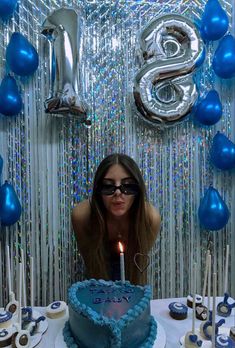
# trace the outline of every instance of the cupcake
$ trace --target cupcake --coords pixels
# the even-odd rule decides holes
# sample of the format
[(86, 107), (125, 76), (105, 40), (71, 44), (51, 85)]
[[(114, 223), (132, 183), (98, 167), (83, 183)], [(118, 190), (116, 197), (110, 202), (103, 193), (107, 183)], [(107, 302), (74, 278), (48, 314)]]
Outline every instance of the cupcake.
[(184, 304), (177, 302), (171, 302), (168, 307), (170, 311), (170, 316), (174, 319), (178, 320), (182, 320), (186, 318), (187, 318), (187, 314), (188, 310), (187, 306), (184, 305)]
[[(193, 307), (193, 295), (189, 294), (187, 297), (187, 306), (191, 308)], [(196, 293), (195, 300), (195, 305), (197, 306), (201, 304), (202, 304), (202, 296), (197, 294)]]
[(0, 329), (5, 328), (9, 328), (7, 327), (11, 326), (12, 322), (12, 313), (11, 313), (7, 311), (1, 311), (0, 314)]
[(8, 328), (6, 328), (0, 329), (0, 347), (6, 347), (11, 346), (12, 340), (12, 336), (15, 332), (16, 331), (14, 327), (12, 326)]

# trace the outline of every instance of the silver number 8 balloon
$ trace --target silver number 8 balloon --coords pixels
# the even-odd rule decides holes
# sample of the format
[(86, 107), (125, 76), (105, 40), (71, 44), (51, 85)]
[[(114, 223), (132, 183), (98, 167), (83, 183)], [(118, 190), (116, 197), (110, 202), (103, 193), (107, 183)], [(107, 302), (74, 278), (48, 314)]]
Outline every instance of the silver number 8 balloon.
[(193, 71), (204, 62), (205, 54), (204, 44), (196, 27), (190, 20), (181, 15), (175, 14), (168, 14), (159, 17), (150, 22), (142, 31), (139, 38), (142, 67), (135, 76), (133, 89), (134, 103), (138, 114), (145, 120), (152, 124), (165, 127), (181, 121), (189, 114), (197, 98), (197, 91), (196, 86), (193, 80)]

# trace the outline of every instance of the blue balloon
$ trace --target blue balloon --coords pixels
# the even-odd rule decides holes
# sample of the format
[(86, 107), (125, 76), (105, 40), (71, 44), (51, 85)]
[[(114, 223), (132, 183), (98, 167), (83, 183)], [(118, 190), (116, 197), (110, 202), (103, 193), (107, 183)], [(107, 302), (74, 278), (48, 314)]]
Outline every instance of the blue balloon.
[(217, 75), (221, 78), (223, 78), (227, 79), (235, 76), (235, 39), (231, 34), (224, 36), (222, 40), (220, 42), (215, 52), (212, 63), (212, 66), (216, 74)]
[(23, 35), (18, 32), (14, 32), (11, 37), (10, 41), (6, 49), (6, 60), (11, 70), (16, 74), (22, 76), (28, 76), (33, 74), (37, 70), (39, 62), (38, 53), (34, 47)]
[(226, 204), (223, 200), (218, 191), (211, 186), (210, 186), (206, 192), (205, 195), (202, 199), (198, 210), (198, 214), (201, 225), (206, 229), (211, 230), (218, 230), (223, 228), (227, 223), (230, 217), (230, 213)]
[(210, 90), (204, 99), (203, 99), (195, 106), (194, 111), (194, 116), (195, 120), (204, 125), (208, 126), (213, 125), (219, 121), (222, 115), (222, 105), (220, 100), (219, 95), (216, 90)]
[(0, 156), (0, 183), (1, 185), (1, 180), (3, 165), (3, 159), (1, 155)]
[(222, 170), (227, 170), (231, 169), (235, 167), (235, 144), (226, 137), (226, 136), (219, 132), (216, 132), (218, 133), (214, 136), (212, 146), (210, 152), (210, 158), (212, 163), (218, 168)]
[(1, 224), (5, 226), (8, 226), (13, 224), (19, 220), (21, 213), (21, 205), (18, 198), (16, 193), (12, 185), (5, 181), (5, 182), (0, 188), (0, 216)]
[(195, 65), (197, 68), (201, 66), (204, 62), (205, 61), (206, 53), (205, 47), (203, 47), (202, 53), (201, 53), (195, 63)]
[(0, 3), (0, 16), (3, 20), (7, 20), (10, 16), (11, 17), (15, 9), (17, 4), (17, 0), (1, 0)]
[(229, 22), (228, 17), (226, 13), (221, 6), (218, 0), (208, 0), (205, 7), (201, 22), (201, 35), (203, 40), (208, 41), (213, 40), (211, 41), (217, 40), (223, 37), (227, 31), (229, 26)]
[(1, 83), (0, 88), (0, 113), (1, 113), (6, 116), (11, 116), (16, 115), (21, 111), (22, 107), (22, 99), (17, 86), (16, 82), (14, 78), (8, 75), (8, 76), (4, 77)]

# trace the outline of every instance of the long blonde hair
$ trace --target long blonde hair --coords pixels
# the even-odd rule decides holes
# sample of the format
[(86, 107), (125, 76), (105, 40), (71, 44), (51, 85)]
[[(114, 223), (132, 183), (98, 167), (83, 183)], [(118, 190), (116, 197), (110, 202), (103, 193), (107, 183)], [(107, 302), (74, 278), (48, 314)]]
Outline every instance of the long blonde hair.
[[(106, 224), (105, 211), (101, 195), (99, 193), (99, 188), (102, 183), (104, 177), (110, 167), (115, 164), (121, 164), (139, 185), (139, 194), (135, 199), (131, 208), (130, 215), (130, 226), (128, 236), (128, 243), (125, 254), (126, 279), (130, 280), (132, 284), (142, 284), (146, 283), (146, 271), (141, 273), (134, 263), (135, 253), (146, 254), (148, 253), (155, 239), (154, 233), (151, 228), (150, 223), (150, 218), (147, 212), (147, 201), (145, 185), (140, 171), (135, 161), (125, 154), (112, 154), (105, 158), (100, 164), (96, 172), (94, 180), (91, 202), (91, 214), (90, 221), (87, 232), (87, 246), (84, 251), (83, 255), (87, 272), (86, 276), (99, 279), (109, 279), (108, 264), (108, 256), (107, 252), (108, 244), (108, 236)], [(138, 265), (143, 268), (144, 260), (139, 260)]]

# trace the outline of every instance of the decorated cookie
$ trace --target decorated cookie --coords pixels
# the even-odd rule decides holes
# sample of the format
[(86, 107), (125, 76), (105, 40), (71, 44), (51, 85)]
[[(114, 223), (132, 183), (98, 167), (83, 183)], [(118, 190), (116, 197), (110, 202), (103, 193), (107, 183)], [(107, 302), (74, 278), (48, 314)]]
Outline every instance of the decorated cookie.
[(235, 326), (234, 326), (230, 328), (230, 336), (235, 342)]
[[(187, 306), (191, 308), (193, 307), (193, 295), (189, 294), (187, 297)], [(202, 296), (197, 294), (196, 293), (195, 300), (195, 305), (198, 306), (200, 304), (202, 304)]]
[(221, 335), (217, 335), (215, 341), (215, 348), (225, 348), (223, 347), (230, 348), (235, 348), (235, 341), (234, 341), (228, 336), (224, 334), (219, 334)]
[(207, 307), (201, 304), (198, 305), (198, 307), (197, 305), (195, 309), (196, 313), (196, 318), (202, 321), (207, 320), (207, 315), (208, 311)]
[(186, 318), (187, 316), (188, 308), (184, 304), (177, 302), (171, 302), (168, 307), (170, 311), (170, 316), (174, 319), (178, 320), (182, 320)]
[(56, 301), (47, 306), (46, 310), (46, 314), (49, 318), (54, 319), (60, 318), (66, 314), (67, 305), (66, 304), (64, 301)]
[(229, 300), (229, 294), (225, 292), (223, 301), (221, 302), (217, 305), (217, 309), (218, 315), (225, 317), (226, 317), (230, 316), (232, 309), (233, 308), (235, 307), (235, 303), (234, 301), (230, 303), (229, 304), (228, 298)]
[(12, 340), (12, 336), (15, 332), (14, 326), (13, 328), (12, 326), (10, 327), (6, 329), (7, 328), (0, 329), (0, 347), (7, 347), (11, 345)]
[(0, 328), (8, 328), (12, 323), (11, 318), (12, 320), (12, 314), (10, 312), (6, 311), (1, 311), (0, 314)]
[(198, 337), (197, 335), (192, 333), (193, 332), (187, 332), (185, 336), (185, 339), (184, 344), (185, 348), (190, 348), (197, 347), (197, 348), (202, 346), (202, 342)]

